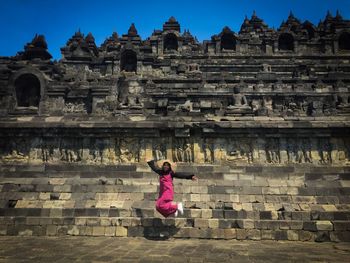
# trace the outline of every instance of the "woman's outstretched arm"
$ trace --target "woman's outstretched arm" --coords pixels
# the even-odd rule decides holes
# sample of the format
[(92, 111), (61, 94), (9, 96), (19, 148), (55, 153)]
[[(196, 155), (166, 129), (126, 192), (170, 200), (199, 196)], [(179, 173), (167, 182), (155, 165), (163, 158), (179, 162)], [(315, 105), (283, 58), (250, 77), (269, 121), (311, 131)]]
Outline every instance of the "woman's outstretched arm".
[(173, 177), (181, 179), (189, 179), (196, 180), (198, 179), (196, 175), (195, 177), (195, 175), (191, 173), (177, 172), (173, 174)]
[(155, 160), (151, 160), (147, 162), (147, 163), (153, 171), (157, 173), (157, 174), (161, 174), (161, 169), (158, 169), (155, 165)]

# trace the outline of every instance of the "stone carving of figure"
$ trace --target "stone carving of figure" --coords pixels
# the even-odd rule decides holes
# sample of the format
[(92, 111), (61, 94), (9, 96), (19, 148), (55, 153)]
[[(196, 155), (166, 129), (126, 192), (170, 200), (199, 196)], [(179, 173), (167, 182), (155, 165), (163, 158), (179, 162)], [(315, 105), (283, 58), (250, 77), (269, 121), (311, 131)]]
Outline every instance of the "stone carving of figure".
[(269, 96), (267, 96), (263, 98), (262, 104), (261, 106), (260, 100), (258, 105), (255, 104), (257, 104), (256, 101), (254, 106), (253, 104), (254, 100), (252, 103), (253, 109), (254, 112), (254, 108), (256, 108), (255, 113), (256, 115), (263, 116), (267, 116), (272, 114), (273, 112), (273, 101), (271, 97)]
[(88, 112), (86, 110), (85, 103), (80, 101), (76, 101), (74, 102), (67, 102), (63, 110), (64, 113), (84, 113)]
[(97, 140), (92, 146), (92, 148), (90, 150), (91, 158), (91, 162), (96, 163), (103, 163), (103, 148), (104, 148), (102, 144), (100, 144)]
[(174, 158), (175, 160), (173, 161), (182, 162), (184, 161), (184, 150), (182, 146), (180, 145), (179, 144), (175, 150)]
[(266, 141), (266, 154), (267, 160), (269, 163), (273, 163), (275, 164), (280, 163), (280, 158), (279, 143), (279, 139), (277, 138), (272, 138)]
[(297, 161), (297, 152), (296, 147), (295, 140), (289, 138), (287, 141), (287, 150), (288, 162), (291, 163), (296, 163)]
[(247, 101), (246, 97), (242, 94), (240, 92), (240, 88), (238, 87), (234, 87), (234, 94), (232, 96), (232, 104), (227, 108), (235, 107), (242, 108), (246, 108), (246, 107), (250, 108)]
[(253, 163), (253, 154), (252, 147), (250, 141), (245, 140), (241, 140), (239, 144), (240, 152), (241, 156), (243, 156), (248, 162), (249, 163)]
[(251, 107), (249, 106), (246, 98), (245, 95), (244, 95), (240, 93), (240, 89), (237, 85), (235, 88), (234, 86), (234, 93), (232, 96), (230, 103), (227, 107), (228, 110), (233, 111), (239, 113), (246, 113), (251, 111)]
[(123, 85), (127, 85), (123, 92), (120, 93), (121, 99), (120, 105), (118, 106), (123, 109), (127, 108), (134, 109), (139, 109), (143, 108), (143, 104), (141, 94), (143, 90), (138, 81), (130, 80), (132, 81), (126, 81), (126, 84)]
[(28, 157), (26, 153), (27, 153), (27, 149), (26, 151), (27, 146), (25, 140), (21, 139), (15, 139), (10, 141), (7, 155), (3, 157), (4, 161), (10, 161), (8, 162), (15, 161), (26, 161)]
[(263, 72), (271, 72), (272, 70), (271, 69), (271, 65), (267, 64), (263, 64), (262, 66), (263, 68)]
[(193, 111), (193, 102), (192, 104), (191, 100), (186, 100), (186, 102), (177, 106), (177, 109), (178, 111), (189, 112)]
[(214, 161), (214, 151), (212, 142), (211, 142), (207, 139), (205, 139), (203, 144), (204, 160), (205, 163), (213, 163)]
[(299, 143), (297, 153), (297, 159), (298, 163), (312, 163), (312, 159), (311, 152), (310, 148), (311, 148), (309, 139), (305, 138), (304, 138), (300, 140), (299, 139)]
[(155, 159), (159, 160), (166, 159), (166, 151), (163, 146), (162, 148), (162, 146), (161, 143), (157, 144), (156, 144), (153, 151), (153, 155)]
[(173, 154), (174, 160), (174, 161), (181, 162), (193, 162), (193, 148), (191, 143), (187, 141), (182, 139), (179, 139), (174, 142)]
[(259, 109), (261, 109), (262, 105), (261, 101), (258, 99), (253, 99), (251, 105), (252, 105), (252, 109), (255, 114), (258, 114)]
[(122, 138), (118, 139), (117, 138), (116, 151), (117, 161), (120, 163), (124, 163), (137, 162), (139, 158), (139, 148), (138, 143), (136, 139)]
[(338, 112), (343, 113), (350, 113), (350, 95), (345, 93), (339, 93), (336, 95), (334, 95), (334, 98)]
[(263, 104), (264, 106), (267, 110), (272, 112), (273, 110), (273, 101), (271, 97), (267, 96), (268, 97), (264, 97), (263, 100)]
[(251, 147), (249, 143), (245, 140), (239, 139), (241, 140), (229, 140), (227, 141), (227, 145), (229, 149), (227, 152), (226, 160), (228, 161), (241, 162), (246, 162), (250, 163), (253, 161), (253, 157)]
[(319, 100), (314, 100), (316, 101), (312, 101), (309, 105), (309, 107), (308, 111), (309, 115), (314, 116), (324, 115), (323, 114), (323, 102)]
[(61, 160), (68, 162), (77, 162), (81, 161), (82, 154), (82, 150), (79, 146), (77, 142), (68, 141), (68, 139), (66, 139), (62, 141), (62, 144), (60, 148), (61, 156)]
[(52, 143), (48, 142), (48, 139), (44, 138), (42, 140), (41, 150), (42, 158), (43, 163), (44, 162), (49, 162), (53, 160), (54, 149), (52, 148), (54, 147)]
[(184, 152), (184, 161), (187, 162), (193, 162), (193, 156), (191, 144), (187, 142), (185, 145)]
[(328, 138), (324, 138), (326, 139), (320, 139), (319, 142), (319, 146), (320, 162), (322, 164), (330, 164), (332, 160), (331, 157), (331, 152), (332, 148), (330, 142)]

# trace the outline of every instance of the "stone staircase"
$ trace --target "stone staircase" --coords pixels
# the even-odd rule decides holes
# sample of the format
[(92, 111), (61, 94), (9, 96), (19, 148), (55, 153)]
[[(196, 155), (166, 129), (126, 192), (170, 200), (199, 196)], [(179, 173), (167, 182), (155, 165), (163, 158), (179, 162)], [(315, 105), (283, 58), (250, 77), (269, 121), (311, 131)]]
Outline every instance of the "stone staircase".
[(158, 195), (158, 176), (145, 165), (98, 166), (94, 165), (47, 165), (1, 165), (0, 170), (0, 235), (48, 235), (121, 236), (155, 238), (194, 238), (274, 240), (327, 241), (350, 241), (350, 166), (318, 167), (310, 165), (276, 166), (252, 166), (178, 165), (178, 171), (191, 171), (200, 177), (200, 181), (174, 179), (175, 201), (183, 201), (185, 209), (183, 216), (164, 218), (155, 210), (155, 201)]

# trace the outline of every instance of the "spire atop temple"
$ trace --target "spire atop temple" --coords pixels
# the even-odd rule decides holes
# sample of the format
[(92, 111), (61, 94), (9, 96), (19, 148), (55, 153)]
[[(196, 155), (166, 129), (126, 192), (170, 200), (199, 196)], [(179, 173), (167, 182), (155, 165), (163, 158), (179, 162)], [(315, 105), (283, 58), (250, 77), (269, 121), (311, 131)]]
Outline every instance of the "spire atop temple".
[(163, 31), (173, 30), (176, 31), (180, 32), (180, 25), (174, 16), (171, 16), (168, 20), (168, 21), (163, 24)]
[(336, 17), (334, 17), (338, 20), (342, 20), (343, 19), (341, 15), (339, 10), (337, 10), (336, 13)]
[(326, 19), (332, 19), (333, 17), (330, 11), (331, 10), (327, 10)]
[(173, 16), (171, 16), (168, 21), (170, 23), (176, 23), (177, 21), (175, 17)]
[(128, 30), (128, 35), (131, 36), (136, 36), (138, 33), (134, 23), (132, 23)]
[(252, 19), (257, 18), (256, 11), (254, 9), (253, 12), (251, 19), (252, 17)]
[(47, 51), (48, 46), (46, 41), (44, 35), (40, 35), (36, 34), (35, 35), (31, 42), (30, 42), (25, 45), (23, 55), (22, 54), (23, 59), (27, 59), (30, 60), (36, 58), (42, 59), (45, 60), (50, 59), (52, 58), (51, 54)]

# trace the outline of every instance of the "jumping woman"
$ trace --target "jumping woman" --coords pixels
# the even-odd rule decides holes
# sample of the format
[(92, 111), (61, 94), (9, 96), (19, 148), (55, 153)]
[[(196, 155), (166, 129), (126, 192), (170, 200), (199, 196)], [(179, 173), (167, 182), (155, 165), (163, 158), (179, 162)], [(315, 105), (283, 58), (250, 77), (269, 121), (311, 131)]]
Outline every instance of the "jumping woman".
[(165, 217), (167, 217), (173, 214), (178, 217), (178, 213), (183, 214), (183, 205), (181, 202), (177, 204), (173, 202), (174, 195), (173, 182), (173, 178), (188, 179), (195, 180), (199, 179), (193, 174), (189, 173), (181, 173), (177, 172), (175, 173), (172, 169), (170, 162), (167, 161), (163, 162), (162, 168), (158, 169), (155, 165), (155, 159), (147, 162), (151, 169), (159, 175), (160, 189), (159, 196), (156, 202), (156, 210)]

